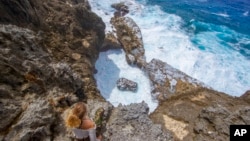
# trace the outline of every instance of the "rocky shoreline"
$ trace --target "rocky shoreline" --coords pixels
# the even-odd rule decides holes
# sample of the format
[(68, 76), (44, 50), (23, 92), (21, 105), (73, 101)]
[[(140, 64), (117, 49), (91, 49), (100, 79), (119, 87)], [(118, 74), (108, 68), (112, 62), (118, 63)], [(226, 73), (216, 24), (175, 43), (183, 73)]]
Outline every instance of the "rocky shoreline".
[[(229, 140), (229, 124), (250, 124), (250, 105), (249, 92), (238, 98), (209, 89), (204, 84), (173, 68), (166, 63), (155, 59), (147, 63), (144, 55), (143, 40), (139, 28), (131, 18), (123, 16), (129, 11), (129, 7), (123, 4), (112, 5), (117, 11), (111, 20), (116, 32), (107, 34), (105, 39), (105, 26), (101, 18), (91, 11), (91, 8), (87, 0), (46, 0), (42, 1), (36, 0), (2, 0), (0, 4), (0, 86), (0, 119), (0, 141), (24, 141), (37, 140), (72, 141), (72, 136), (62, 121), (69, 107), (80, 100), (86, 102), (89, 108), (89, 116), (97, 123), (97, 132), (103, 135), (103, 140), (122, 140), (141, 140), (148, 141), (157, 140), (161, 141), (166, 140)], [(160, 102), (158, 108), (149, 115), (146, 103), (133, 104), (126, 106), (121, 105), (114, 107), (101, 96), (93, 76), (96, 71), (94, 65), (100, 51), (104, 51), (115, 48), (121, 48), (125, 51), (128, 64), (135, 65), (147, 73), (152, 83), (152, 96)]]

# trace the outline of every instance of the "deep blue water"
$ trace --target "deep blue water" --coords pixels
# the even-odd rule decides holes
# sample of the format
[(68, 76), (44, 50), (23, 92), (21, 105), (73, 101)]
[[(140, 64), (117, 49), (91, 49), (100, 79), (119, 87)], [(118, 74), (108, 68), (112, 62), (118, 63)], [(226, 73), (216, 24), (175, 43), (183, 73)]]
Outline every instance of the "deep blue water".
[[(178, 15), (184, 20), (183, 26), (187, 28), (188, 32), (196, 34), (208, 31), (217, 32), (221, 33), (217, 37), (222, 40), (221, 44), (233, 48), (238, 51), (248, 59), (250, 60), (250, 12), (250, 0), (148, 0), (147, 4), (155, 5), (159, 5), (165, 12)], [(206, 48), (204, 45), (200, 45), (198, 40), (193, 38), (193, 43), (197, 45), (202, 51)], [(225, 28), (221, 28), (223, 25), (231, 30), (226, 29)], [(230, 30), (236, 31), (233, 34)], [(195, 29), (192, 28), (195, 27)]]
[(196, 20), (201, 22), (212, 23), (218, 25), (224, 25), (241, 33), (250, 35), (250, 18), (249, 14), (250, 10), (250, 0), (148, 0), (148, 4), (157, 5), (161, 6), (163, 10), (169, 13), (176, 14), (182, 17), (185, 21)]

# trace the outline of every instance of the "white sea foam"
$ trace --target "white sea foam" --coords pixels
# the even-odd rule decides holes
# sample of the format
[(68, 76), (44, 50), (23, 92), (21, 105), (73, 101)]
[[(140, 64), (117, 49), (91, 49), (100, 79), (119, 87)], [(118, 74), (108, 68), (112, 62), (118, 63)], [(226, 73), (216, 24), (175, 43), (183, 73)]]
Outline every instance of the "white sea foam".
[[(202, 32), (196, 35), (191, 36), (184, 31), (181, 26), (183, 21), (179, 16), (163, 12), (159, 6), (145, 5), (145, 3), (139, 3), (133, 0), (129, 0), (125, 2), (130, 6), (130, 12), (127, 16), (133, 18), (140, 28), (141, 28), (147, 62), (154, 58), (159, 59), (201, 81), (215, 89), (232, 95), (238, 96), (242, 94), (247, 90), (250, 89), (250, 66), (249, 60), (237, 51), (237, 43), (223, 42), (222, 38), (220, 38), (220, 35), (228, 32), (227, 37), (233, 32), (229, 29), (220, 27), (213, 27), (216, 28), (221, 28), (221, 31), (212, 30), (206, 32)], [(107, 53), (101, 53), (96, 65), (98, 72), (95, 76), (97, 80), (98, 86), (105, 98), (115, 105), (119, 103), (127, 104), (135, 102), (140, 102), (144, 97), (148, 98), (144, 100), (150, 105), (152, 111), (156, 105), (151, 99), (148, 79), (144, 76), (140, 70), (134, 71), (137, 68), (132, 68), (126, 65), (123, 53), (109, 52)], [(123, 75), (123, 76), (136, 81), (144, 88), (145, 96), (139, 96), (139, 91), (135, 94), (124, 94), (128, 92), (121, 93), (114, 85), (115, 81), (119, 77), (115, 76), (112, 67), (120, 71), (119, 76)], [(122, 2), (122, 0), (99, 1), (89, 0), (93, 10), (100, 16), (101, 16), (108, 27), (106, 31), (112, 31), (109, 21), (112, 16), (114, 11), (110, 6), (113, 3)], [(241, 39), (241, 35), (235, 33), (231, 36), (236, 36), (239, 44), (250, 42), (248, 38)], [(111, 59), (113, 63), (109, 63), (104, 59), (107, 58)], [(142, 77), (130, 78), (132, 76), (138, 76), (142, 74)], [(204, 46), (204, 49), (199, 49), (199, 45)], [(197, 45), (191, 42), (197, 40)], [(191, 25), (195, 29), (197, 25)], [(206, 27), (209, 29), (212, 27)], [(106, 83), (106, 87), (103, 83)]]
[(212, 14), (223, 17), (227, 18), (230, 17), (227, 13), (221, 13), (223, 12), (219, 13), (212, 13)]
[(243, 13), (243, 16), (248, 16), (249, 15), (249, 11), (247, 11)]
[[(163, 12), (158, 6), (145, 6), (141, 12), (135, 14), (133, 13), (129, 15), (134, 19), (141, 29), (144, 42), (147, 61), (156, 58), (166, 62), (172, 66), (203, 82), (207, 85), (210, 86), (216, 90), (224, 92), (232, 95), (239, 96), (249, 89), (250, 89), (250, 68), (250, 64), (246, 57), (242, 55), (237, 51), (234, 50), (237, 44), (231, 44), (226, 42), (222, 42), (223, 39), (219, 38), (220, 34), (225, 34), (225, 36), (236, 36), (232, 38), (237, 38), (238, 43), (243, 42), (246, 44), (249, 42), (249, 38), (245, 38), (241, 35), (227, 28), (213, 25), (213, 27), (207, 27), (207, 29), (211, 29), (211, 32), (202, 32), (194, 36), (190, 36), (181, 28), (182, 21), (181, 17)], [(207, 50), (200, 50), (197, 46), (192, 43), (192, 39), (199, 39), (201, 43)]]
[[(142, 71), (136, 67), (132, 67), (127, 64), (125, 57), (125, 53), (121, 50), (111, 50), (106, 52), (102, 52), (99, 54), (99, 58), (96, 63), (96, 67), (98, 71), (98, 72), (95, 76), (95, 77), (97, 81), (97, 85), (105, 99), (106, 99), (111, 102), (114, 106), (118, 106), (119, 103), (126, 105), (130, 104), (131, 103), (139, 103), (143, 101), (147, 103), (150, 108), (150, 112), (154, 111), (157, 106), (157, 101), (152, 100), (151, 93), (150, 83), (148, 78), (144, 75), (143, 71)], [(118, 90), (116, 86), (116, 81), (122, 77), (123, 77), (138, 83), (138, 89), (136, 92), (122, 91)]]

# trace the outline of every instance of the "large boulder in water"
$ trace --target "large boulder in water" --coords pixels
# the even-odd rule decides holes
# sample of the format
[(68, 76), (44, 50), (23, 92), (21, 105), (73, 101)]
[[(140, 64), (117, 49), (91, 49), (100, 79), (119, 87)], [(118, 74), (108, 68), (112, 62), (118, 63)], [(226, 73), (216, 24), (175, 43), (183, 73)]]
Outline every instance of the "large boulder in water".
[(125, 78), (121, 78), (117, 80), (117, 87), (119, 90), (126, 91), (130, 91), (135, 92), (137, 90), (137, 86), (138, 87), (136, 82), (129, 80)]

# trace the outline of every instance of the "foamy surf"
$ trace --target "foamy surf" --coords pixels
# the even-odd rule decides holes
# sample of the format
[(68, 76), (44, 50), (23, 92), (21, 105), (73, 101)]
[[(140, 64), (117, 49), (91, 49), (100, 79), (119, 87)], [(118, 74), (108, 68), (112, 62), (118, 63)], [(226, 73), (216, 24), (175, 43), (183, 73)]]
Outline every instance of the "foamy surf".
[[(127, 64), (125, 57), (125, 53), (121, 50), (108, 50), (110, 51), (102, 52), (99, 54), (99, 58), (96, 63), (96, 68), (98, 71), (95, 77), (97, 81), (97, 85), (105, 99), (111, 102), (114, 106), (118, 106), (118, 104), (128, 105), (132, 103), (139, 103), (143, 101), (147, 103), (150, 108), (150, 112), (154, 111), (157, 106), (157, 101), (153, 100), (151, 96), (151, 91), (150, 82), (148, 78), (144, 73), (143, 71), (136, 67), (133, 67)], [(138, 83), (138, 90), (135, 92), (125, 91), (121, 91), (117, 88), (116, 83), (117, 80), (122, 77), (123, 77)]]
[[(223, 26), (214, 25), (209, 23), (198, 22), (194, 20), (188, 23), (192, 33), (186, 31), (188, 30), (182, 27), (184, 22), (179, 16), (162, 11), (160, 6), (147, 5), (145, 1), (137, 1), (132, 0), (124, 2), (130, 7), (130, 13), (126, 15), (134, 19), (141, 29), (147, 62), (154, 58), (159, 59), (195, 78), (203, 82), (214, 89), (220, 91), (236, 96), (243, 94), (246, 90), (250, 89), (250, 67), (249, 58), (243, 55), (243, 53), (250, 53), (246, 50), (241, 52), (237, 51), (237, 45), (240, 45), (249, 43), (249, 38)], [(114, 105), (123, 104), (137, 103), (143, 100), (149, 105), (151, 112), (155, 109), (157, 105), (152, 99), (150, 95), (150, 87), (148, 78), (144, 76), (141, 70), (127, 66), (126, 60), (121, 58), (125, 56), (123, 52), (118, 53), (115, 51), (109, 51), (105, 53), (101, 53), (97, 62), (96, 65), (98, 72), (95, 76), (98, 87), (104, 97)], [(103, 20), (107, 27), (105, 32), (112, 31), (110, 19), (113, 15), (114, 9), (111, 8), (111, 4), (121, 2), (123, 1), (121, 0), (99, 1), (89, 0), (93, 11), (97, 13)], [(126, 77), (136, 81), (140, 85), (144, 87), (144, 91), (139, 91), (135, 94), (127, 92), (121, 92), (113, 85), (120, 76)], [(114, 72), (112, 72), (112, 66), (120, 73), (114, 78)], [(226, 42), (229, 35), (233, 41), (235, 38), (238, 42)], [(141, 76), (136, 78), (129, 78), (132, 76)], [(107, 58), (112, 60), (112, 63), (108, 62)], [(109, 82), (113, 81), (111, 85), (106, 83)], [(202, 29), (206, 29), (208, 31), (202, 31)], [(140, 93), (141, 95), (136, 95)]]

